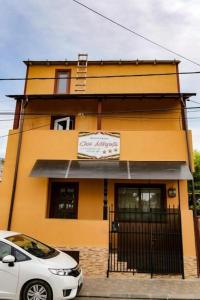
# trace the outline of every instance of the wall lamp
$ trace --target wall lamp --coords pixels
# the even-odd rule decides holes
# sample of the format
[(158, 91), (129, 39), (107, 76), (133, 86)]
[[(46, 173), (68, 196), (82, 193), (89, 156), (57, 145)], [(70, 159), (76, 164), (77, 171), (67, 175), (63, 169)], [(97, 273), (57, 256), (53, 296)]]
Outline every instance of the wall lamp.
[(169, 188), (168, 191), (168, 197), (172, 198), (176, 197), (176, 188)]

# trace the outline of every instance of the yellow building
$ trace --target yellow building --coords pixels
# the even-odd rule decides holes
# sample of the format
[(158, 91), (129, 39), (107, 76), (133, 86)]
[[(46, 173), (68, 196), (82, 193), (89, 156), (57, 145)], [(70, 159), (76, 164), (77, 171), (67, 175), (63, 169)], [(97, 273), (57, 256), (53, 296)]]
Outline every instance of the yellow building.
[(16, 109), (14, 126), (9, 135), (2, 183), (0, 187), (0, 228), (22, 232), (57, 247), (78, 255), (85, 274), (103, 276), (126, 272), (135, 273), (136, 277), (163, 274), (177, 274), (188, 277), (196, 276), (197, 270), (193, 216), (188, 207), (187, 180), (192, 178), (191, 172), (193, 168), (191, 134), (187, 129), (185, 110), (186, 101), (194, 94), (180, 93), (178, 70), (178, 61), (124, 61), (88, 61), (86, 55), (80, 55), (77, 61), (25, 61), (27, 70), (24, 94), (8, 96), (16, 100)]

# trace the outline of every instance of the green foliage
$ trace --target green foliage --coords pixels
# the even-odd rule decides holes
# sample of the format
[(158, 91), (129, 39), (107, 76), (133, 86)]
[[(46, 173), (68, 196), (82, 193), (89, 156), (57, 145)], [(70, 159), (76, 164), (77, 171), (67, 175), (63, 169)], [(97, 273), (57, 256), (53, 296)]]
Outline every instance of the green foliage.
[[(196, 201), (196, 206), (197, 214), (200, 215), (200, 151), (195, 150), (194, 153), (194, 165), (195, 169), (193, 174), (194, 178), (195, 195)], [(190, 180), (188, 183), (189, 199), (189, 203), (190, 209), (193, 209), (192, 191), (192, 183)]]
[(199, 192), (200, 194), (200, 151), (195, 150), (194, 153), (194, 164), (195, 168), (194, 177), (195, 188), (195, 192)]

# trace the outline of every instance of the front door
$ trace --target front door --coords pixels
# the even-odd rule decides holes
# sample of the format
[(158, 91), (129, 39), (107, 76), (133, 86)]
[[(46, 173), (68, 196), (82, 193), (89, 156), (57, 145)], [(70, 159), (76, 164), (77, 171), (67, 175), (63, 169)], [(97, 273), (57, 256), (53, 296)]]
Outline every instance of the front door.
[(3, 263), (2, 260), (4, 256), (11, 255), (12, 247), (6, 243), (0, 241), (0, 299), (16, 299), (16, 295), (18, 282), (19, 272), (19, 264), (15, 262), (14, 266), (9, 266), (9, 264), (7, 263)]

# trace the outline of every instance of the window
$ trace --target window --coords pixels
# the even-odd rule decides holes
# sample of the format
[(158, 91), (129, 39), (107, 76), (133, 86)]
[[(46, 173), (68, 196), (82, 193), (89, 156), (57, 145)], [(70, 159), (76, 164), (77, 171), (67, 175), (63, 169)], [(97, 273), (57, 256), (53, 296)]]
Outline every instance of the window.
[[(56, 250), (34, 239), (24, 235), (20, 234), (21, 235), (17, 235), (9, 237), (6, 239), (8, 240), (29, 253), (37, 257), (46, 259), (47, 258), (51, 258), (57, 256), (59, 252)], [(17, 254), (15, 251), (15, 256), (18, 261), (28, 260), (27, 259), (27, 257), (22, 253), (17, 250), (14, 250), (18, 252)]]
[(122, 208), (133, 208), (140, 209), (143, 211), (149, 211), (151, 207), (153, 209), (157, 209), (161, 208), (161, 189), (159, 188), (148, 188), (118, 187), (118, 209)]
[(52, 117), (51, 124), (51, 129), (58, 130), (73, 130), (75, 127), (75, 120), (74, 116), (55, 116), (57, 117)]
[(3, 242), (0, 242), (0, 262), (5, 256), (10, 255), (11, 255), (12, 247), (9, 245)]
[(55, 82), (54, 93), (59, 94), (64, 94), (69, 93), (70, 83), (70, 71), (68, 70), (56, 70), (56, 74), (55, 75), (56, 79)]
[(30, 260), (30, 258), (23, 253), (16, 249), (14, 249), (13, 253), (16, 260), (14, 261), (19, 262)]
[(75, 219), (77, 218), (78, 210), (78, 183), (64, 182), (51, 182), (50, 187), (50, 208), (49, 217), (52, 218), (58, 218)]
[(165, 190), (164, 191), (164, 186), (142, 186), (120, 185), (116, 185), (116, 210), (119, 214), (120, 219), (124, 221), (132, 219), (136, 221), (142, 220), (145, 221), (149, 220), (149, 214), (150, 210), (153, 214), (153, 218), (155, 217), (157, 218), (156, 214), (165, 207), (164, 198), (165, 198), (164, 194)]

